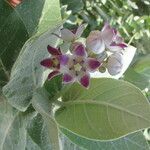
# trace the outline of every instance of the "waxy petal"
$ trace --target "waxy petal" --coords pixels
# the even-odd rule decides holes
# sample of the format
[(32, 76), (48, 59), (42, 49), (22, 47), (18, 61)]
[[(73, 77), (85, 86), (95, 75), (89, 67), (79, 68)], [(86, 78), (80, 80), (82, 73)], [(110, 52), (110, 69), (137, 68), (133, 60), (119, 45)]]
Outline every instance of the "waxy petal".
[(68, 83), (72, 82), (74, 78), (70, 75), (68, 74), (64, 74), (63, 77), (63, 81), (64, 83)]
[(75, 34), (73, 34), (70, 30), (63, 28), (65, 29), (61, 29), (61, 38), (65, 41), (70, 42), (74, 40), (75, 38)]
[(110, 57), (108, 59), (108, 61), (107, 68), (110, 75), (116, 75), (120, 73), (122, 69), (123, 65), (123, 55), (118, 53), (117, 53), (110, 55)]
[(105, 49), (105, 44), (101, 36), (101, 35), (100, 31), (92, 31), (89, 35), (86, 40), (86, 45), (87, 49), (92, 51), (96, 54), (98, 54), (102, 53)]
[(101, 64), (99, 61), (93, 58), (88, 58), (87, 61), (87, 69), (92, 72), (99, 68)]
[(81, 24), (77, 29), (75, 34), (76, 38), (76, 39), (80, 37), (81, 36), (83, 32), (86, 27), (86, 24)]
[(67, 64), (69, 60), (69, 56), (65, 55), (60, 55), (59, 57), (60, 65), (66, 65)]
[(39, 63), (43, 66), (49, 68), (53, 66), (53, 61), (49, 58), (43, 60)]
[(113, 42), (115, 35), (114, 29), (112, 28), (107, 27), (106, 29), (101, 32), (102, 40), (103, 38), (104, 42), (107, 46), (111, 44)]
[(81, 77), (79, 81), (81, 85), (85, 87), (86, 88), (88, 88), (90, 83), (90, 76), (87, 74), (85, 74), (85, 75)]
[(60, 72), (56, 70), (52, 72), (48, 75), (48, 80), (50, 80), (54, 77), (60, 74)]
[(120, 52), (125, 48), (127, 47), (127, 44), (123, 43), (117, 43), (119, 44), (115, 43), (112, 43), (111, 45), (107, 47), (109, 50), (109, 51), (114, 52)]
[(75, 56), (79, 56), (86, 57), (87, 55), (86, 50), (83, 44), (81, 43), (74, 43), (72, 47), (73, 47), (73, 54), (77, 55)]
[(60, 49), (55, 48), (50, 46), (49, 44), (47, 47), (48, 52), (52, 55), (61, 55)]

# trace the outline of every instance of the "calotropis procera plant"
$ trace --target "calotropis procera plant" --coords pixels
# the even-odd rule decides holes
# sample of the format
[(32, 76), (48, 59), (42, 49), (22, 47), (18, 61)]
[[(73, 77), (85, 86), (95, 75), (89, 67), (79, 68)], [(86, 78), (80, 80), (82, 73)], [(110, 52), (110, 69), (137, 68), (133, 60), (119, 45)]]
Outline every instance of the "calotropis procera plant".
[[(135, 48), (125, 43), (118, 31), (106, 22), (102, 30), (89, 31), (88, 25), (86, 29), (84, 23), (77, 28), (72, 30), (65, 28), (60, 29), (62, 23), (60, 11), (59, 0), (25, 0), (20, 3), (21, 0), (12, 0), (11, 6), (7, 1), (1, 0), (0, 5), (2, 9), (0, 9), (0, 34), (1, 32), (0, 41), (0, 83), (1, 87), (0, 94), (0, 150), (73, 150), (77, 149), (96, 150), (121, 150), (125, 149), (134, 150), (148, 150), (149, 146), (146, 139), (149, 140), (148, 129), (144, 131), (145, 139), (143, 135), (143, 129), (150, 127), (150, 105), (142, 91), (146, 86), (137, 82), (141, 90), (128, 82), (124, 81), (123, 74), (130, 64), (135, 52)], [(137, 81), (140, 77), (133, 76)], [(87, 28), (89, 34), (85, 37)], [(117, 26), (110, 21), (111, 24)]]
[(116, 29), (111, 27), (108, 23), (105, 23), (104, 27), (103, 27), (102, 31), (91, 31), (91, 32), (84, 43), (83, 42), (79, 42), (84, 29), (85, 29), (85, 25), (83, 24), (81, 25), (76, 29), (69, 30), (64, 28), (61, 31), (61, 37), (60, 37), (65, 43), (69, 42), (71, 43), (68, 52), (64, 54), (62, 53), (60, 48), (55, 48), (48, 45), (47, 49), (51, 56), (50, 58), (47, 58), (41, 61), (41, 65), (48, 68), (52, 70), (52, 71), (48, 76), (49, 80), (58, 75), (63, 74), (63, 83), (65, 84), (69, 83), (78, 82), (83, 86), (88, 89), (90, 82), (90, 72), (94, 73), (96, 71), (101, 70), (101, 67), (106, 70), (106, 68), (111, 76), (119, 74), (122, 70), (123, 66), (124, 52), (128, 45), (124, 42), (122, 37), (121, 37)]

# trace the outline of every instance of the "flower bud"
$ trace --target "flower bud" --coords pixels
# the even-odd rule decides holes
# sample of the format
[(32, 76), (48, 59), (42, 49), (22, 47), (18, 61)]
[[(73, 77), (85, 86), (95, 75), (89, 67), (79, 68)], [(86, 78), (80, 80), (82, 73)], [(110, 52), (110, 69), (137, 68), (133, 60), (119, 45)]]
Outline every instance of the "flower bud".
[(122, 69), (123, 65), (123, 55), (119, 53), (115, 53), (111, 55), (110, 56), (108, 59), (107, 68), (110, 75), (116, 75), (120, 73)]
[(104, 51), (105, 47), (105, 45), (103, 39), (102, 40), (100, 31), (96, 30), (91, 32), (90, 33), (86, 40), (86, 45), (87, 49), (92, 51), (93, 53), (98, 54), (102, 53)]

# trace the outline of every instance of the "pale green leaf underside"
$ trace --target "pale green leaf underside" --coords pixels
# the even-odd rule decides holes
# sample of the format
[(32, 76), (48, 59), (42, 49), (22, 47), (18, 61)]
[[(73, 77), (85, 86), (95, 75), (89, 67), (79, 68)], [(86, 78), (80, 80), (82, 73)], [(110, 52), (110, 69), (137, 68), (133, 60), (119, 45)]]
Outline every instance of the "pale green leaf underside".
[(90, 89), (86, 90), (79, 85), (75, 84), (67, 91), (63, 92), (63, 101), (67, 101), (64, 105), (66, 106), (61, 108), (56, 112), (55, 117), (59, 125), (70, 130), (75, 133), (88, 138), (94, 139), (107, 140), (120, 137), (132, 132), (145, 128), (150, 126), (150, 106), (148, 102), (139, 89), (130, 84), (126, 82), (116, 80), (107, 78), (102, 78), (100, 79), (93, 79), (90, 86)]
[(35, 92), (32, 100), (32, 104), (36, 110), (37, 111), (42, 115), (43, 119), (47, 129), (47, 135), (49, 139), (49, 141), (51, 144), (52, 150), (59, 150), (59, 144), (58, 129), (57, 125), (55, 121), (52, 116), (52, 106), (48, 96), (49, 96), (46, 90), (42, 88), (40, 88), (35, 91), (37, 92)]
[(0, 150), (25, 150), (26, 148), (26, 127), (29, 120), (30, 119), (31, 119), (34, 114), (34, 113), (31, 112), (33, 111), (29, 111), (24, 113), (20, 112), (11, 106), (11, 105), (7, 103), (5, 99), (1, 96), (0, 99)]
[[(6, 97), (11, 105), (21, 111), (25, 111), (29, 105), (32, 98), (33, 91), (43, 83), (43, 73), (44, 69), (45, 68), (40, 65), (40, 61), (41, 61), (49, 56), (49, 54), (47, 51), (47, 45), (50, 45), (54, 47), (58, 44), (58, 38), (55, 36), (51, 35), (51, 33), (57, 31), (60, 26), (61, 22), (59, 2), (58, 0), (53, 1), (55, 0), (49, 1), (50, 0), (45, 0), (43, 5), (44, 5), (42, 10), (43, 12), (39, 22), (38, 21), (39, 27), (38, 25), (39, 30), (35, 31), (41, 34), (43, 31), (44, 33), (43, 28), (49, 30), (49, 31), (43, 34), (39, 37), (38, 36), (30, 38), (25, 44), (22, 49), (19, 56), (14, 65), (12, 69), (11, 74), (10, 80), (7, 85), (3, 88), (3, 92)], [(28, 30), (30, 26), (27, 21), (26, 19), (31, 16), (30, 13), (27, 16), (25, 10), (27, 9), (25, 6), (26, 3), (31, 7), (29, 1), (25, 2), (24, 1), (24, 5), (19, 5), (18, 10), (24, 9), (22, 10), (24, 10), (20, 15), (25, 18), (23, 20), (27, 28)], [(32, 18), (29, 18), (29, 22), (33, 21)]]
[(150, 149), (149, 144), (148, 146), (148, 141), (146, 141), (145, 137), (144, 137), (142, 132), (141, 131), (134, 133), (131, 134), (113, 141), (96, 141), (88, 139), (83, 138), (76, 135), (72, 133), (67, 130), (63, 129), (60, 130), (73, 142), (81, 147), (85, 148), (87, 150), (146, 150)]

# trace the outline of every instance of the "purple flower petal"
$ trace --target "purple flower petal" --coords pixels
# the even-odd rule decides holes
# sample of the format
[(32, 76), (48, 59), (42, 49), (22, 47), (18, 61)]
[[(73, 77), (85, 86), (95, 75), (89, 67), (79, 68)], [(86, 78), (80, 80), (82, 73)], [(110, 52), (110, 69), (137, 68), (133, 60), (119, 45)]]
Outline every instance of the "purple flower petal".
[(69, 56), (65, 55), (60, 55), (59, 60), (61, 65), (66, 65), (67, 64), (69, 60)]
[(63, 77), (63, 82), (65, 83), (69, 83), (73, 81), (73, 77), (72, 76), (68, 74), (64, 74)]
[(73, 48), (73, 53), (78, 56), (86, 56), (87, 55), (84, 45), (81, 43), (74, 43)]
[(122, 48), (122, 49), (128, 46), (124, 43), (117, 43), (113, 42), (110, 46), (118, 46)]
[(43, 60), (39, 63), (43, 66), (49, 68), (53, 66), (53, 61), (49, 58)]
[(86, 88), (90, 87), (89, 86), (90, 81), (88, 80), (90, 80), (90, 76), (86, 74), (83, 76), (82, 76), (79, 82), (80, 82), (80, 84)]
[(77, 28), (72, 29), (70, 31), (74, 34), (76, 34), (77, 30)]
[(60, 72), (56, 70), (52, 72), (48, 75), (48, 80), (50, 80), (54, 77), (60, 74)]
[(49, 44), (47, 47), (48, 52), (52, 55), (61, 55), (60, 49), (55, 48), (50, 46)]
[(101, 63), (97, 60), (93, 58), (88, 58), (87, 61), (87, 67), (89, 70), (90, 71), (94, 71), (99, 68), (97, 67), (100, 67)]

